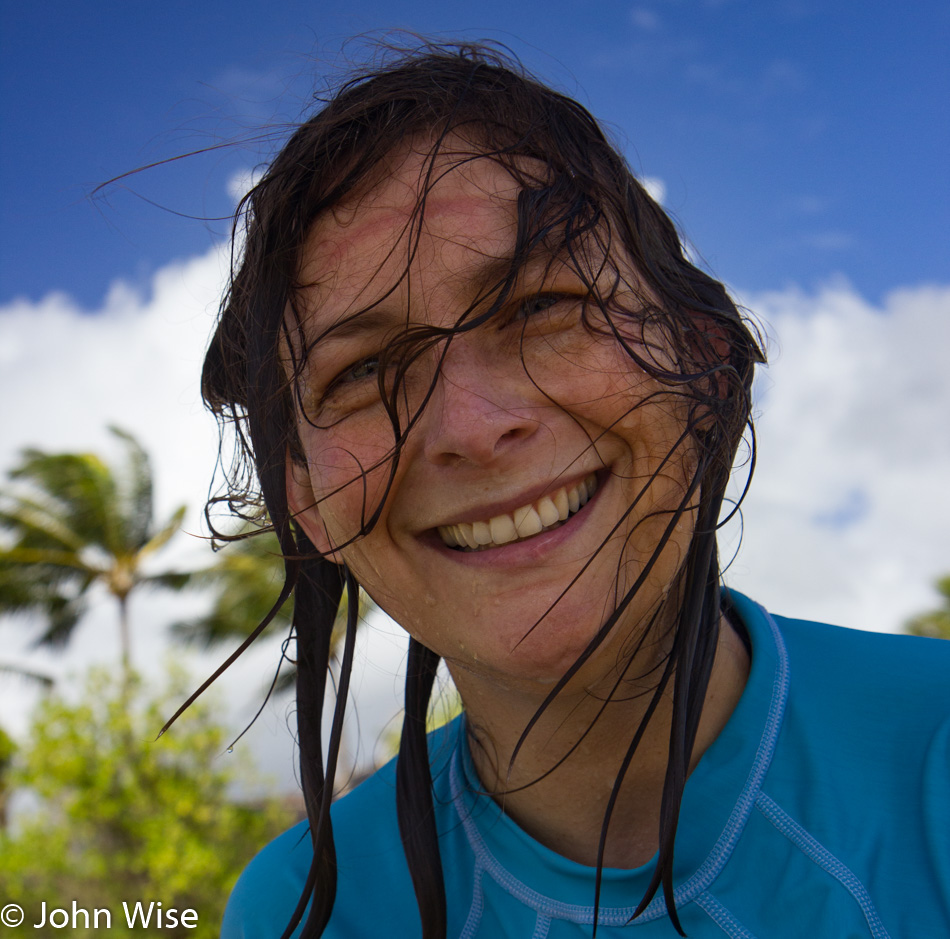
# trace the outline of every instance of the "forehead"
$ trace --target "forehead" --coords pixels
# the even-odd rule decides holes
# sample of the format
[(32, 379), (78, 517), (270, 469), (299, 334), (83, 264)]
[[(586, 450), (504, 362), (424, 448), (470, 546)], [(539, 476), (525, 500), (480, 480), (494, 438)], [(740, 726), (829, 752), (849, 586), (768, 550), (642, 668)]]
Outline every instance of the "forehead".
[(460, 144), (446, 148), (435, 157), (418, 147), (394, 153), (375, 182), (317, 219), (303, 245), (299, 276), (312, 313), (329, 305), (342, 315), (351, 301), (362, 306), (376, 302), (393, 289), (414, 279), (420, 290), (432, 289), (435, 278), (446, 286), (469, 279), (475, 270), (511, 257), (516, 232), (519, 183), (499, 162)]

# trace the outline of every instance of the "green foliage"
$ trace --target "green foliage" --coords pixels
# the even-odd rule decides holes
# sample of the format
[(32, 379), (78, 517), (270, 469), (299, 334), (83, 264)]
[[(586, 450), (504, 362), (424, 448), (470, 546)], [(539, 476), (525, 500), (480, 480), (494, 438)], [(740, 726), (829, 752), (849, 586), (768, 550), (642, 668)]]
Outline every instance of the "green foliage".
[(67, 643), (84, 612), (89, 587), (102, 583), (119, 603), (122, 662), (129, 664), (129, 645), (126, 607), (129, 594), (144, 583), (178, 590), (188, 582), (189, 574), (169, 572), (149, 577), (141, 568), (146, 558), (164, 546), (179, 529), (185, 510), (183, 505), (162, 526), (153, 526), (152, 477), (148, 456), (133, 436), (117, 428), (110, 428), (126, 450), (124, 466), (112, 468), (92, 453), (50, 453), (34, 448), (23, 450), (21, 462), (9, 473), (11, 485), (0, 492), (0, 525), (13, 539), (0, 546), (0, 613), (39, 613), (47, 624), (37, 643), (56, 647)]
[(911, 634), (928, 637), (950, 639), (950, 574), (937, 581), (936, 587), (942, 598), (942, 605), (933, 611), (918, 615), (907, 622), (906, 628)]
[(10, 736), (0, 727), (0, 775), (4, 771), (8, 769), (13, 756), (16, 751), (16, 745)]
[[(154, 736), (185, 691), (180, 677), (163, 697), (146, 701), (138, 679), (124, 680), (93, 670), (78, 704), (53, 694), (39, 704), (28, 743), (16, 759), (12, 782), (37, 796), (41, 808), (0, 835), (0, 898), (20, 904), (27, 912), (26, 925), (38, 921), (41, 900), (53, 907), (107, 908), (112, 912), (110, 935), (217, 937), (225, 900), (241, 869), (259, 847), (294, 821), (277, 802), (264, 800), (251, 805), (236, 804), (230, 791), (237, 779), (246, 785), (247, 773), (236, 755), (226, 753), (226, 732), (214, 721), (207, 705), (197, 703), (158, 741)], [(198, 928), (128, 929), (121, 903), (160, 900), (164, 908), (193, 909), (198, 912)], [(32, 934), (51, 937), (62, 931), (48, 926)], [(85, 929), (70, 930), (71, 934), (85, 935)]]
[(10, 792), (9, 778), (12, 761), (17, 748), (12, 738), (0, 727), (0, 832), (6, 827), (6, 816), (7, 804)]

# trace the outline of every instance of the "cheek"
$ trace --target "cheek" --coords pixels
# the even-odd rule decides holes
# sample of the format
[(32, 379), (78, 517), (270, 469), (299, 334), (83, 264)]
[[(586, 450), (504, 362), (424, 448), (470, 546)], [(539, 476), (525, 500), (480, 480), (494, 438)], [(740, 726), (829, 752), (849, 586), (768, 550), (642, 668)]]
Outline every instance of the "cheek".
[[(613, 466), (624, 488), (623, 502), (632, 508), (627, 518), (621, 587), (630, 587), (653, 556), (660, 541), (668, 534), (666, 546), (655, 560), (649, 582), (654, 587), (668, 588), (682, 564), (694, 534), (696, 496), (686, 499), (697, 468), (695, 445), (688, 432), (689, 390), (663, 385), (645, 373), (611, 337), (599, 337), (587, 347), (586, 354), (576, 356), (551, 388), (551, 397), (562, 402), (576, 402), (566, 409), (582, 421), (595, 448), (607, 453), (616, 452), (607, 440), (620, 441), (622, 456)], [(578, 389), (583, 389), (584, 401), (578, 401)], [(601, 448), (597, 441), (602, 438), (605, 442)]]
[[(591, 409), (600, 417), (611, 411), (618, 415), (642, 398), (649, 378), (624, 349), (617, 337), (606, 332), (603, 324), (592, 330), (579, 321), (568, 329), (548, 335), (532, 336), (525, 334), (520, 350), (525, 370), (542, 391), (570, 411), (574, 405)], [(639, 353), (643, 351), (630, 338), (624, 337), (629, 347)]]
[(315, 500), (331, 540), (337, 546), (356, 537), (370, 521), (384, 497), (390, 474), (391, 448), (368, 442), (386, 439), (383, 429), (379, 428), (374, 433), (341, 427), (330, 429), (315, 429), (308, 426), (301, 433), (308, 462), (308, 472)]

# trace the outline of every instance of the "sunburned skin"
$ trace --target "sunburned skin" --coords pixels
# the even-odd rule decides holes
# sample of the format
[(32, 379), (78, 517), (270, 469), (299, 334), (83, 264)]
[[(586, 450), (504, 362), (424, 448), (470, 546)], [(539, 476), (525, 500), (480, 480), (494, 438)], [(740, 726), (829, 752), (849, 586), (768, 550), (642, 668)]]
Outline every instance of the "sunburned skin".
[[(297, 426), (307, 465), (287, 463), (288, 500), (296, 519), (318, 550), (349, 567), (376, 602), (415, 637), (447, 662), (465, 703), (478, 771), (488, 790), (504, 795), (506, 810), (535, 837), (569, 857), (593, 864), (611, 782), (666, 656), (678, 574), (693, 534), (694, 512), (673, 516), (684, 500), (695, 465), (678, 396), (638, 369), (608, 330), (590, 331), (581, 318), (590, 289), (565, 265), (543, 265), (516, 287), (500, 321), (458, 334), (425, 353), (407, 376), (399, 408), (413, 421), (390, 479), (393, 432), (379, 393), (378, 357), (401, 332), (415, 325), (453, 327), (509, 261), (515, 239), (518, 192), (510, 172), (468, 149), (436, 158), (421, 224), (416, 212), (428, 167), (426, 154), (409, 150), (394, 158), (386, 178), (351, 204), (317, 220), (304, 246), (300, 275), (308, 352)], [(668, 710), (663, 703), (627, 779), (605, 859), (609, 865), (630, 866), (652, 853), (668, 738)], [(748, 664), (740, 644), (726, 627), (710, 685), (694, 759), (698, 759), (738, 701)], [(559, 678), (577, 661), (621, 598), (641, 575), (643, 580), (619, 621), (533, 730), (510, 772), (508, 762), (522, 731)], [(620, 262), (619, 299), (637, 309), (637, 274)], [(575, 746), (560, 769), (536, 781)], [(376, 523), (364, 533), (364, 521), (378, 511)], [(651, 641), (640, 642), (652, 622)]]
[[(404, 278), (412, 220), (426, 166), (424, 156), (411, 152), (385, 182), (361, 198), (356, 209), (318, 221), (306, 242), (301, 277), (309, 337), (323, 337), (310, 352), (298, 428), (309, 467), (290, 466), (287, 489), (298, 519), (317, 548), (346, 562), (381, 607), (448, 662), (467, 669), (471, 664), (514, 683), (555, 682), (584, 649), (622, 593), (649, 561), (686, 489), (691, 462), (673, 400), (631, 363), (612, 336), (591, 335), (579, 321), (586, 289), (575, 274), (559, 269), (544, 282), (523, 285), (510, 306), (518, 318), (511, 329), (481, 328), (456, 336), (407, 380), (408, 412), (413, 413), (441, 356), (440, 375), (430, 400), (402, 447), (397, 473), (373, 530), (360, 536), (364, 521), (378, 507), (389, 478), (392, 429), (379, 395), (372, 359), (407, 322), (450, 327), (485, 287), (487, 272), (507, 262), (515, 236), (515, 182), (495, 161), (447, 156), (435, 169), (419, 237), (412, 242), (412, 265)], [(593, 474), (599, 482), (595, 498), (567, 524), (487, 551), (460, 551), (447, 545), (437, 529), (462, 522), (491, 521)], [(581, 681), (586, 686), (613, 675), (620, 648), (632, 630), (662, 602), (691, 540), (691, 514), (686, 513), (630, 609), (628, 630)], [(425, 595), (435, 596), (431, 608), (418, 602)]]

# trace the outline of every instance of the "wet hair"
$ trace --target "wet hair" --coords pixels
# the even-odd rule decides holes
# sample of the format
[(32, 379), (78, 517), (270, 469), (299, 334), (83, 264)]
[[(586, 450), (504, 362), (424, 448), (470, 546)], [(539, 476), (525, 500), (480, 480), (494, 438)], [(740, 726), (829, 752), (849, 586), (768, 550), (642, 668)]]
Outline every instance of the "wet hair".
[[(411, 49), (383, 50), (379, 61), (348, 78), (290, 138), (239, 207), (235, 231), (238, 255), (201, 376), (204, 399), (224, 427), (236, 429), (236, 451), (224, 500), (235, 514), (273, 527), (285, 556), (286, 580), (274, 610), (293, 594), (297, 665), (297, 707), (301, 778), (314, 854), (303, 895), (283, 936), (297, 928), (312, 901), (301, 935), (319, 937), (329, 920), (336, 891), (335, 851), (329, 811), (357, 620), (357, 581), (351, 571), (320, 556), (294, 519), (285, 486), (285, 460), (305, 461), (297, 426), (307, 354), (321, 337), (307, 336), (300, 270), (304, 240), (322, 214), (362, 195), (383, 177), (392, 156), (409, 145), (424, 152), (429, 174), (407, 232), (410, 255), (421, 226), (436, 157), (463, 141), (471, 159), (487, 157), (504, 167), (517, 183), (517, 230), (508, 268), (451, 326), (412, 327), (385, 352), (378, 380), (393, 430), (390, 474), (432, 389), (408, 412), (400, 392), (424, 351), (445, 349), (457, 335), (495, 323), (504, 313), (519, 273), (539, 252), (572, 268), (588, 289), (581, 313), (586, 331), (613, 338), (684, 415), (680, 446), (692, 453), (690, 476), (649, 563), (616, 597), (615, 608), (522, 734), (522, 742), (542, 713), (610, 633), (651, 569), (684, 513), (694, 520), (694, 534), (668, 599), (676, 609), (651, 619), (652, 630), (668, 629), (666, 654), (641, 728), (635, 729), (604, 820), (599, 856), (596, 907), (610, 810), (647, 722), (664, 692), (672, 697), (672, 726), (661, 810), (659, 852), (654, 878), (635, 915), (639, 915), (661, 886), (672, 922), (682, 933), (673, 900), (673, 850), (680, 804), (717, 644), (721, 607), (716, 531), (733, 462), (749, 421), (752, 368), (763, 359), (756, 336), (721, 284), (688, 261), (673, 223), (644, 189), (593, 117), (579, 103), (533, 79), (511, 56), (493, 46), (420, 43)], [(397, 766), (397, 815), (426, 939), (446, 936), (446, 900), (432, 801), (432, 782), (424, 728), (439, 656), (411, 638), (407, 666), (404, 722)], [(334, 618), (345, 591), (350, 602), (337, 703), (324, 764), (322, 720)], [(636, 271), (638, 285), (625, 284), (618, 257)], [(369, 506), (360, 535), (373, 526), (382, 505)]]

